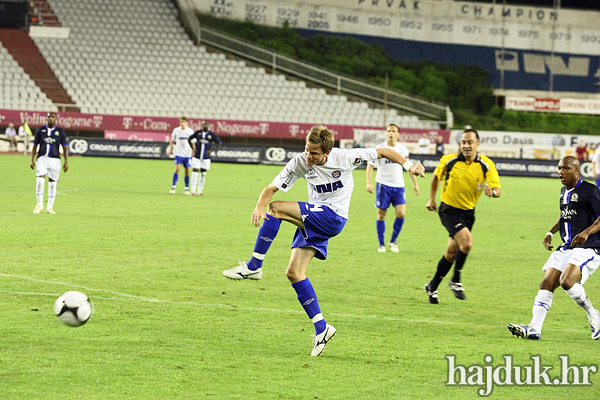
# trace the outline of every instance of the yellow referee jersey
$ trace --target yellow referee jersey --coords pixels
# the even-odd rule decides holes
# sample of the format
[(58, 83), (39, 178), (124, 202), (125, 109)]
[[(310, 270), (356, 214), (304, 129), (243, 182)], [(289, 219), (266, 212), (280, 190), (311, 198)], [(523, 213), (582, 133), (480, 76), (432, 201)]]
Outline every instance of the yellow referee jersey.
[(499, 176), (493, 161), (486, 156), (478, 154), (475, 160), (468, 164), (462, 153), (456, 153), (443, 156), (440, 161), (434, 172), (439, 180), (443, 184), (441, 196), (441, 201), (451, 206), (459, 209), (468, 210), (474, 209), (477, 202), (485, 186), (486, 181), (491, 188), (500, 188)]

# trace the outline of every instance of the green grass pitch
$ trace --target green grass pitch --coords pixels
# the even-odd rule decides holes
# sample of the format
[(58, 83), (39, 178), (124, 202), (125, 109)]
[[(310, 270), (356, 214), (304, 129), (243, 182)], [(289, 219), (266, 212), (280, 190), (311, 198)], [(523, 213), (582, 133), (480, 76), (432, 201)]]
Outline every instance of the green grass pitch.
[[(31, 213), (35, 205), (35, 179), (26, 156), (8, 155), (0, 157), (2, 206), (0, 214), (0, 398), (13, 399), (461, 399), (478, 398), (476, 386), (447, 386), (447, 354), (454, 354), (461, 365), (484, 364), (484, 356), (491, 355), (495, 366), (509, 353), (516, 364), (531, 365), (530, 355), (541, 355), (543, 363), (559, 368), (559, 354), (568, 354), (572, 364), (597, 364), (600, 344), (592, 341), (585, 313), (559, 288), (545, 323), (541, 342), (514, 339), (506, 329), (506, 323), (528, 323), (548, 252), (542, 246), (542, 238), (558, 217), (559, 180), (502, 177), (502, 198), (481, 198), (477, 207), (473, 249), (462, 274), (468, 300), (455, 300), (445, 280), (440, 287), (439, 306), (429, 305), (422, 287), (431, 278), (448, 238), (436, 214), (426, 210), (431, 175), (419, 181), (422, 195), (415, 197), (408, 179), (406, 224), (399, 238), (400, 254), (377, 252), (374, 197), (366, 192), (365, 170), (354, 171), (355, 186), (349, 221), (341, 234), (330, 241), (328, 261), (313, 260), (308, 270), (326, 320), (339, 330), (320, 358), (310, 357), (313, 329), (285, 275), (294, 227), (284, 223), (265, 260), (262, 281), (229, 281), (220, 272), (250, 257), (257, 231), (249, 222), (259, 193), (281, 169), (277, 166), (212, 164), (202, 198), (183, 196), (181, 177), (176, 195), (168, 195), (174, 165), (169, 161), (71, 157), (69, 172), (61, 173), (54, 215)], [(599, 397), (600, 374), (591, 376), (592, 386), (496, 386), (490, 397), (502, 399), (590, 399)], [(61, 325), (51, 310), (56, 297), (69, 289), (88, 293), (96, 309), (91, 321), (78, 329)], [(288, 193), (277, 192), (274, 200), (307, 200), (305, 181), (301, 181)], [(591, 300), (600, 308), (600, 277), (594, 276), (584, 285)], [(388, 241), (394, 214), (389, 210), (386, 237)]]

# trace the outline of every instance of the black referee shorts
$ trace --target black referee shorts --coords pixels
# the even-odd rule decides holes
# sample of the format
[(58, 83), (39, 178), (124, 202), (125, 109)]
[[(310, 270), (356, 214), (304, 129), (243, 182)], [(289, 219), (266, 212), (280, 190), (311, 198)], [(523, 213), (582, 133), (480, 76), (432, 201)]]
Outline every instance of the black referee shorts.
[(459, 209), (448, 205), (442, 202), (439, 208), (439, 214), (442, 224), (447, 230), (450, 237), (454, 237), (456, 233), (465, 227), (471, 231), (475, 221), (475, 209), (467, 210)]

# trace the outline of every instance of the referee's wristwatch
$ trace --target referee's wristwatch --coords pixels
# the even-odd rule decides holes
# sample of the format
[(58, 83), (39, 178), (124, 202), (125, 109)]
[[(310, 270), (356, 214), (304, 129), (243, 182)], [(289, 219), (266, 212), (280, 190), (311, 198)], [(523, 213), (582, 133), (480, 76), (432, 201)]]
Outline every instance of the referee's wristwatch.
[(496, 197), (496, 193), (497, 194), (495, 190), (496, 189), (492, 189), (492, 196), (490, 197)]

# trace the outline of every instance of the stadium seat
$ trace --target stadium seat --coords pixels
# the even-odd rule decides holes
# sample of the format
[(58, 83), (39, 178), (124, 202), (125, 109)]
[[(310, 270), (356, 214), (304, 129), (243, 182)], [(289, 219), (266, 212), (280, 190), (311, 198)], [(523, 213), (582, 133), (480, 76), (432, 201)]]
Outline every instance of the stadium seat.
[[(135, 115), (180, 115), (182, 110), (199, 113), (208, 118), (221, 118), (234, 117), (240, 119), (317, 123), (324, 122), (367, 126), (376, 118), (378, 126), (383, 119), (382, 112), (370, 108), (366, 102), (351, 102), (345, 95), (328, 95), (325, 89), (308, 88), (304, 81), (287, 80), (284, 75), (267, 73), (264, 67), (248, 67), (244, 61), (228, 59), (223, 53), (210, 52), (203, 46), (195, 46), (183, 28), (179, 19), (179, 12), (171, 0), (132, 1), (124, 2), (116, 0), (47, 0), (63, 24), (72, 29), (68, 39), (48, 38), (33, 38), (36, 44), (67, 91), (78, 94), (76, 102), (89, 112), (124, 113)], [(0, 70), (9, 71), (4, 67), (6, 60), (0, 47)], [(398, 117), (394, 110), (388, 110), (390, 116)], [(183, 92), (186, 101), (181, 101)]]

